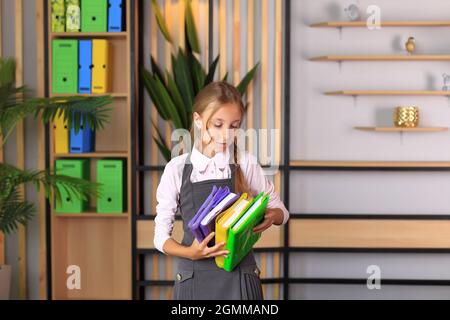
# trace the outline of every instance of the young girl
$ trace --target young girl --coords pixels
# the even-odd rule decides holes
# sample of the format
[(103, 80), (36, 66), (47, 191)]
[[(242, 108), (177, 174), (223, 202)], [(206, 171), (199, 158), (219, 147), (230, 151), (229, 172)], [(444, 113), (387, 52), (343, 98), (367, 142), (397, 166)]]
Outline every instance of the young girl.
[[(246, 151), (238, 160), (235, 134), (240, 125), (244, 115), (244, 108), (241, 97), (236, 88), (224, 82), (214, 82), (203, 89), (197, 96), (194, 103), (193, 126), (200, 134), (200, 138), (195, 141), (192, 152), (173, 158), (166, 166), (157, 190), (157, 215), (155, 219), (155, 231), (154, 242), (157, 249), (162, 252), (179, 258), (174, 290), (174, 299), (208, 299), (223, 300), (227, 299), (262, 300), (263, 296), (258, 268), (252, 250), (232, 272), (228, 272), (216, 266), (214, 257), (219, 256), (226, 256), (228, 252), (224, 242), (208, 247), (208, 243), (215, 237), (213, 232), (200, 244), (188, 228), (188, 224), (209, 194), (213, 186), (228, 186), (233, 193), (246, 192), (252, 197), (263, 191), (270, 197), (263, 221), (252, 231), (261, 232), (274, 225), (284, 225), (290, 216), (279, 196), (274, 190), (273, 184), (266, 178), (262, 169), (255, 159)], [(171, 238), (175, 216), (179, 208), (183, 222), (184, 237), (181, 244)], [(228, 147), (233, 142), (235, 146), (232, 157)]]

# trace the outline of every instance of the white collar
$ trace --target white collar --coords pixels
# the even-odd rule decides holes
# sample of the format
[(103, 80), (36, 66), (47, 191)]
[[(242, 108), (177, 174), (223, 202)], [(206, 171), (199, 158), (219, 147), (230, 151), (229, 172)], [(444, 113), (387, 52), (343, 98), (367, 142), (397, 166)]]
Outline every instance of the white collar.
[(228, 147), (225, 152), (216, 153), (211, 159), (199, 151), (196, 146), (194, 146), (191, 153), (190, 159), (193, 166), (194, 167), (201, 172), (206, 170), (206, 168), (211, 162), (215, 164), (216, 167), (222, 170), (229, 164), (230, 154)]

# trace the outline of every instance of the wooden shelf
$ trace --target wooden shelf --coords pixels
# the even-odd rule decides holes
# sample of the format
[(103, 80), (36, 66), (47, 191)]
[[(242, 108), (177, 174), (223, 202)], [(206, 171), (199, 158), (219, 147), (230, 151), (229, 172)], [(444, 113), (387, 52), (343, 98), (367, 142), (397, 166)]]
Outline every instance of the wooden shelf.
[(129, 35), (128, 34), (127, 32), (54, 32), (50, 33), (50, 39), (57, 38), (95, 38), (99, 37), (106, 38), (125, 38)]
[(72, 218), (76, 219), (91, 218), (97, 218), (101, 219), (110, 218), (128, 218), (128, 213), (124, 212), (125, 213), (115, 214), (108, 214), (98, 213), (88, 212), (85, 212), (81, 213), (55, 213), (55, 217), (60, 218)]
[[(382, 21), (380, 24), (381, 27), (450, 27), (450, 20), (444, 20), (440, 21)], [(317, 28), (332, 28), (355, 27), (367, 27), (367, 21), (328, 21), (324, 22), (312, 24), (311, 23), (310, 27)]]
[(450, 61), (450, 55), (327, 55), (325, 56), (321, 56), (310, 58), (310, 61)]
[(450, 91), (443, 91), (421, 90), (343, 90), (337, 91), (325, 92), (326, 95), (332, 95), (353, 96), (450, 96)]
[(448, 131), (449, 128), (445, 127), (422, 127), (410, 128), (390, 127), (362, 127), (358, 126), (353, 128), (360, 130), (366, 131), (385, 132), (437, 132)]
[(450, 161), (384, 161), (307, 161), (296, 160), (290, 161), (290, 165), (296, 167), (339, 167), (346, 168), (357, 167), (390, 168), (404, 167), (408, 167), (433, 168), (450, 168)]
[(51, 93), (50, 96), (52, 97), (71, 96), (87, 96), (85, 97), (94, 96), (110, 96), (114, 98), (127, 98), (129, 94), (125, 93), (112, 93), (94, 94), (89, 94), (71, 93), (61, 94)]
[(54, 157), (57, 158), (124, 158), (128, 157), (128, 153), (126, 152), (115, 152), (113, 151), (109, 152), (105, 151), (107, 152), (103, 152), (83, 153), (77, 153), (59, 154), (55, 154)]
[[(124, 186), (124, 213), (96, 213), (97, 201), (93, 196), (90, 200), (88, 209), (81, 213), (57, 213), (53, 206), (49, 209), (51, 222), (50, 234), (51, 244), (51, 290), (53, 299), (132, 299), (132, 219), (134, 212), (131, 211), (134, 196), (131, 189), (133, 172), (132, 158), (134, 134), (132, 126), (132, 113), (136, 107), (131, 99), (138, 91), (136, 85), (132, 80), (134, 73), (132, 63), (135, 59), (130, 55), (138, 53), (137, 44), (131, 37), (132, 32), (138, 25), (137, 5), (131, 0), (125, 0), (126, 14), (125, 25), (129, 31), (117, 33), (107, 32), (51, 33), (51, 18), (47, 24), (48, 55), (44, 64), (49, 75), (48, 86), (51, 97), (72, 96), (111, 96), (113, 100), (109, 107), (111, 111), (109, 120), (105, 127), (95, 133), (95, 152), (75, 154), (68, 153), (58, 154), (54, 152), (54, 130), (50, 130), (49, 139), (49, 168), (54, 169), (56, 159), (67, 158), (79, 158), (90, 159), (90, 180), (96, 182), (97, 159), (108, 158), (120, 158), (125, 161)], [(52, 40), (59, 39), (107, 39), (112, 54), (109, 63), (111, 69), (109, 93), (101, 94), (52, 94)], [(66, 283), (66, 274), (67, 266), (72, 264), (80, 266), (85, 280), (80, 290), (68, 290)], [(51, 7), (48, 3), (47, 17), (51, 17)], [(139, 30), (135, 30), (137, 38)]]

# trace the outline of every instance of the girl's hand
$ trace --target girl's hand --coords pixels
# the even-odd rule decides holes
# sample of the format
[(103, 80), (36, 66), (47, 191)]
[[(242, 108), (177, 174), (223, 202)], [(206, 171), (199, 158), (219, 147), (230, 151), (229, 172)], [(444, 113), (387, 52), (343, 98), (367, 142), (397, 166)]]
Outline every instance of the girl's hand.
[(196, 238), (190, 247), (189, 246), (190, 256), (189, 254), (191, 260), (197, 260), (210, 258), (218, 256), (222, 256), (226, 257), (229, 251), (221, 249), (226, 244), (223, 242), (216, 244), (212, 247), (208, 247), (208, 243), (213, 239), (215, 232), (213, 232), (207, 236), (200, 244)]
[(283, 223), (284, 216), (282, 210), (278, 208), (270, 208), (272, 209), (267, 209), (265, 213), (264, 220), (252, 230), (254, 231), (252, 232), (257, 233), (262, 232), (266, 230), (271, 226), (274, 224), (279, 225)]

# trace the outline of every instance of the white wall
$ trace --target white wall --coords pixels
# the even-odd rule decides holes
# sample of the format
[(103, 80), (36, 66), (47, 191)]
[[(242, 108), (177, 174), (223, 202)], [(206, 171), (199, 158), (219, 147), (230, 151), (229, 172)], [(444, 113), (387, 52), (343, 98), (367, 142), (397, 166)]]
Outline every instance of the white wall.
[[(326, 96), (322, 92), (349, 89), (373, 89), (440, 90), (442, 86), (442, 72), (450, 73), (450, 62), (343, 62), (310, 62), (309, 57), (332, 54), (404, 54), (403, 46), (409, 36), (415, 36), (418, 54), (450, 54), (449, 28), (384, 28), (372, 31), (365, 28), (343, 28), (341, 35), (338, 29), (308, 27), (312, 23), (333, 20), (345, 20), (343, 8), (352, 1), (321, 0), (292, 0), (291, 75), (291, 160), (322, 160), (433, 161), (450, 159), (450, 132), (438, 133), (404, 133), (373, 133), (354, 130), (353, 126), (392, 126), (392, 109), (399, 105), (418, 105), (421, 110), (421, 126), (450, 126), (450, 99), (442, 97), (358, 97), (354, 102), (352, 97)], [(448, 214), (450, 209), (450, 173), (402, 172), (305, 172), (291, 174), (290, 205), (291, 212), (302, 213), (391, 214)], [(364, 278), (367, 266), (371, 264), (380, 265), (385, 278), (450, 279), (450, 255), (406, 254), (342, 254), (311, 253), (293, 255), (291, 262), (291, 277)], [(383, 286), (381, 291), (370, 291), (363, 286), (343, 285), (294, 285), (291, 290), (291, 299), (331, 298), (450, 298), (450, 287), (413, 287)], [(446, 0), (380, 0), (376, 1), (360, 0), (359, 4), (365, 14), (366, 7), (373, 4), (380, 6), (382, 20), (449, 20), (450, 2)]]

